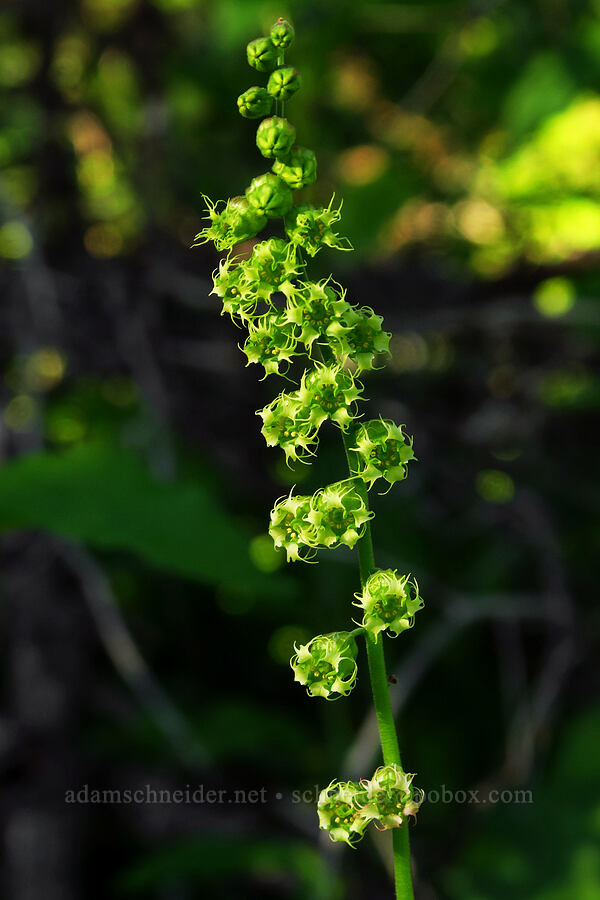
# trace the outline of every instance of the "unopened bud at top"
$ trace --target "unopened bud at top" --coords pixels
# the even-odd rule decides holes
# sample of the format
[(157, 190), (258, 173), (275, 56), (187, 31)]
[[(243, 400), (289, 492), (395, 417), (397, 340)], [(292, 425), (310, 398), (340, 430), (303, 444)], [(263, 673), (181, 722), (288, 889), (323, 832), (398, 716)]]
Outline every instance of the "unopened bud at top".
[(293, 26), (287, 21), (280, 17), (272, 27), (270, 33), (270, 38), (272, 42), (278, 49), (283, 50), (290, 46), (294, 39), (295, 32)]

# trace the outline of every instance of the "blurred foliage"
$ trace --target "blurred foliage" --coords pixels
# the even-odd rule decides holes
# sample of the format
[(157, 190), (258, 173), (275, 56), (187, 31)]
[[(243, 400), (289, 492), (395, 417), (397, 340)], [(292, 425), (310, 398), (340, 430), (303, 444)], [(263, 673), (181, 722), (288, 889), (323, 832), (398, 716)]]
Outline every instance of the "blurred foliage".
[[(448, 876), (446, 886), (449, 897), (470, 900), (502, 898), (516, 894), (536, 900), (560, 900), (569, 896), (584, 900), (591, 900), (600, 894), (600, 858), (597, 851), (600, 834), (600, 774), (590, 755), (590, 746), (597, 746), (600, 736), (600, 716), (597, 710), (572, 720), (559, 748), (553, 771), (535, 787), (535, 802), (525, 807), (504, 807), (481, 831), (471, 844), (458, 865)], [(553, 827), (545, 828), (550, 820)]]
[[(319, 148), (320, 186), (312, 192), (322, 198), (335, 187), (346, 199), (346, 227), (361, 256), (388, 257), (406, 246), (425, 243), (488, 276), (502, 273), (517, 261), (559, 262), (600, 248), (598, 163), (600, 155), (600, 100), (596, 94), (600, 35), (595, 6), (581, 1), (559, 6), (509, 2), (469, 6), (451, 1), (414, 5), (336, 0), (326, 5), (289, 1), (282, 10), (297, 22), (299, 38), (293, 58), (303, 69), (304, 87), (293, 107), (305, 143)], [(70, 186), (83, 227), (77, 237), (90, 255), (105, 258), (131, 253), (154, 225), (188, 244), (202, 214), (201, 190), (234, 193), (261, 164), (247, 128), (235, 119), (235, 97), (251, 76), (244, 68), (243, 43), (282, 8), (271, 2), (156, 0), (148, 5), (122, 0), (83, 0), (60, 19), (57, 34), (32, 36), (17, 12), (4, 11), (0, 20), (0, 85), (5, 92), (0, 135), (3, 193), (8, 229), (0, 235), (0, 253), (8, 258), (24, 258), (34, 248), (24, 220), (40, 199), (40, 187), (32, 155), (43, 134), (43, 109), (35, 90), (44, 71), (61, 114), (55, 121), (63, 153), (70, 155)], [(45, 219), (55, 241), (72, 224), (55, 209)]]
[(101, 548), (124, 548), (139, 554), (149, 562), (180, 575), (251, 593), (259, 592), (284, 596), (290, 585), (282, 578), (263, 578), (251, 563), (248, 537), (220, 505), (206, 479), (197, 474), (193, 481), (158, 482), (135, 456), (107, 445), (88, 444), (72, 448), (59, 456), (47, 454), (27, 455), (0, 469), (0, 529), (41, 528), (53, 533), (69, 536)]
[[(590, 900), (600, 895), (598, 848), (597, 584), (597, 464), (590, 446), (600, 401), (598, 296), (600, 289), (600, 5), (598, 0), (376, 2), (372, 0), (68, 0), (62, 4), (12, 0), (0, 11), (0, 355), (0, 529), (5, 543), (2, 604), (33, 567), (10, 542), (50, 532), (87, 547), (109, 582), (114, 608), (208, 757), (201, 770), (186, 770), (155, 719), (131, 695), (76, 618), (60, 635), (63, 656), (85, 646), (94, 672), (69, 678), (85, 692), (76, 732), (60, 734), (77, 758), (52, 769), (107, 786), (202, 783), (227, 790), (266, 788), (270, 802), (257, 806), (85, 807), (63, 858), (82, 876), (82, 896), (336, 898), (389, 897), (378, 838), (344, 857), (317, 843), (314, 789), (351, 772), (362, 746), (364, 767), (377, 761), (361, 744), (370, 698), (363, 657), (356, 690), (346, 703), (309, 702), (288, 670), (292, 647), (321, 631), (350, 625), (357, 570), (351, 553), (323, 554), (318, 566), (285, 567), (264, 531), (272, 500), (299, 484), (303, 492), (340, 477), (340, 450), (334, 435), (325, 436), (318, 466), (290, 469), (262, 444), (254, 411), (272, 396), (236, 351), (239, 335), (219, 320), (208, 280), (215, 254), (188, 249), (204, 215), (202, 192), (216, 199), (238, 194), (263, 167), (251, 125), (237, 115), (235, 97), (257, 79), (245, 63), (244, 45), (280, 15), (291, 16), (298, 36), (289, 60), (302, 72), (303, 88), (288, 106), (302, 143), (318, 152), (319, 178), (306, 200), (344, 199), (342, 226), (357, 252), (316, 259), (314, 273), (336, 272), (353, 297), (383, 313), (394, 334), (389, 367), (369, 378), (367, 394), (381, 413), (406, 424), (420, 462), (400, 489), (374, 499), (377, 561), (416, 575), (427, 603), (417, 628), (389, 646), (405, 763), (425, 789), (465, 790), (491, 784), (533, 790), (532, 805), (425, 803), (412, 839), (422, 900)], [(2, 626), (9, 677), (7, 720), (13, 707), (23, 673), (51, 680), (31, 662), (62, 621), (75, 574), (68, 570), (56, 595), (40, 575), (33, 598), (48, 613), (42, 627), (24, 627), (7, 600)], [(30, 769), (57, 747), (56, 734), (13, 745), (2, 716), (0, 749), (8, 748), (9, 811), (44, 795)]]

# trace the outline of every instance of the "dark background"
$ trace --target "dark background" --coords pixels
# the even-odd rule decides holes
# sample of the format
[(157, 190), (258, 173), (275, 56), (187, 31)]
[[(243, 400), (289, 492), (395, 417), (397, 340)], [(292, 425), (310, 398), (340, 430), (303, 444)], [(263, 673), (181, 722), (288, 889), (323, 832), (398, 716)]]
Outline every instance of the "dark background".
[[(314, 791), (336, 777), (370, 775), (379, 760), (364, 657), (352, 697), (333, 704), (308, 699), (287, 666), (293, 641), (347, 626), (358, 575), (353, 553), (322, 554), (319, 566), (285, 566), (266, 536), (269, 508), (294, 483), (305, 493), (344, 474), (339, 438), (326, 429), (316, 465), (289, 472), (277, 451), (265, 448), (254, 412), (284, 386), (248, 367), (236, 345), (242, 338), (209, 295), (217, 255), (209, 248), (187, 249), (203, 222), (203, 192), (215, 199), (238, 195), (265, 165), (254, 146), (254, 124), (237, 116), (235, 97), (264, 78), (246, 67), (244, 46), (282, 14), (292, 16), (298, 36), (288, 58), (303, 74), (303, 89), (287, 108), (302, 144), (317, 150), (321, 176), (305, 198), (327, 203), (333, 191), (345, 201), (341, 228), (357, 248), (353, 254), (322, 253), (312, 264), (313, 277), (333, 272), (353, 301), (374, 307), (394, 334), (391, 364), (366, 379), (371, 412), (405, 423), (418, 457), (406, 482), (374, 500), (376, 560), (417, 577), (426, 603), (412, 631), (386, 644), (405, 766), (430, 795), (411, 834), (420, 900), (592, 900), (600, 895), (600, 857), (597, 557), (597, 454), (592, 441), (600, 397), (598, 370), (600, 260), (600, 26), (598, 4), (563, 0), (399, 3), (237, 0), (17, 0), (0, 12), (1, 416), (0, 422), (1, 632), (4, 683), (0, 724), (2, 881), (9, 900), (92, 898), (390, 898), (388, 842), (376, 834), (353, 852), (317, 834)], [(177, 789), (227, 790), (220, 803), (92, 803), (92, 791)], [(489, 791), (531, 791), (531, 803), (510, 792), (489, 803)]]

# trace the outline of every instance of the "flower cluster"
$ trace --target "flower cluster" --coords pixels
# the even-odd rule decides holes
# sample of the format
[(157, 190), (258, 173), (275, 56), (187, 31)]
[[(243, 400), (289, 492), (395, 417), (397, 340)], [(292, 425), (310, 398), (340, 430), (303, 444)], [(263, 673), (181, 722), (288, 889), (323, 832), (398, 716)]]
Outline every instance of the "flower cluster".
[(368, 421), (359, 426), (355, 435), (356, 473), (371, 487), (376, 480), (382, 477), (390, 484), (403, 480), (407, 475), (406, 464), (414, 459), (413, 442), (393, 421), (380, 418)]
[(379, 767), (370, 780), (364, 779), (359, 782), (350, 781), (344, 782), (334, 781), (319, 794), (318, 811), (320, 828), (327, 831), (333, 842), (343, 841), (352, 846), (362, 837), (368, 824), (372, 821), (380, 831), (403, 826), (408, 817), (415, 817), (423, 800), (423, 792), (411, 785), (414, 775), (405, 773), (397, 764)]
[(298, 282), (286, 286), (284, 292), (286, 296), (286, 306), (289, 319), (300, 327), (300, 338), (309, 349), (317, 338), (327, 338), (333, 333), (333, 329), (340, 326), (342, 315), (351, 308), (345, 300), (345, 292), (328, 279), (317, 282)]
[(307, 560), (315, 553), (309, 549), (313, 546), (313, 537), (314, 529), (308, 522), (307, 516), (310, 510), (311, 496), (295, 496), (291, 494), (277, 501), (271, 513), (269, 533), (277, 549), (285, 549), (288, 561), (295, 561), (301, 559)]
[(350, 847), (361, 839), (368, 824), (368, 819), (362, 816), (358, 804), (359, 798), (363, 798), (364, 791), (358, 782), (349, 781), (332, 781), (328, 787), (321, 791), (318, 800), (318, 815), (320, 829), (328, 831), (331, 841), (338, 842), (346, 842)]
[(363, 610), (362, 626), (376, 642), (380, 632), (387, 631), (390, 636), (396, 636), (413, 625), (415, 613), (423, 607), (423, 602), (419, 594), (417, 582), (410, 580), (410, 576), (398, 576), (397, 570), (377, 570), (367, 580), (361, 592), (355, 595), (358, 602), (354, 604)]
[(242, 349), (248, 360), (248, 364), (257, 363), (264, 365), (265, 377), (271, 374), (280, 374), (280, 363), (289, 363), (293, 356), (297, 355), (296, 351), (298, 340), (295, 326), (289, 323), (285, 314), (267, 314), (248, 324), (249, 333)]
[(277, 501), (271, 513), (269, 532), (277, 549), (285, 549), (288, 560), (309, 559), (320, 548), (334, 549), (342, 544), (352, 548), (363, 534), (366, 523), (374, 516), (368, 509), (363, 496), (352, 478), (329, 485), (310, 496), (295, 496), (291, 494)]
[[(302, 459), (311, 454), (318, 443), (318, 431), (324, 421), (329, 418), (344, 431), (353, 419), (352, 408), (355, 401), (359, 399), (363, 388), (353, 375), (345, 371), (339, 366), (326, 366), (318, 363), (312, 370), (304, 372), (298, 390), (291, 392), (283, 392), (269, 404), (256, 413), (263, 419), (262, 433), (268, 446), (280, 446), (286, 454), (286, 461)], [(284, 313), (281, 317), (280, 322), (288, 321)], [(289, 340), (298, 342), (295, 335)], [(287, 347), (292, 348), (288, 341)]]
[[(306, 272), (304, 252), (313, 258), (323, 247), (349, 251), (351, 244), (336, 231), (342, 206), (294, 205), (294, 192), (315, 183), (318, 164), (313, 150), (296, 145), (296, 130), (284, 115), (284, 105), (300, 87), (300, 75), (285, 62), (285, 52), (295, 38), (292, 26), (280, 18), (269, 33), (247, 44), (247, 61), (257, 72), (268, 73), (267, 86), (251, 86), (236, 99), (241, 116), (259, 120), (255, 142), (262, 156), (270, 161), (271, 170), (254, 178), (243, 194), (218, 205), (205, 197), (208, 224), (196, 235), (195, 246), (211, 241), (219, 252), (228, 252), (213, 274), (213, 293), (222, 300), (222, 312), (248, 331), (241, 348), (249, 364), (261, 365), (266, 375), (282, 375), (294, 385), (258, 411), (266, 444), (282, 448), (287, 463), (307, 462), (316, 455), (321, 427), (329, 420), (343, 432), (351, 476), (319, 489), (311, 495), (288, 495), (277, 500), (270, 514), (269, 533), (276, 548), (285, 550), (288, 561), (311, 561), (319, 549), (353, 548), (365, 534), (372, 516), (366, 494), (381, 477), (391, 485), (406, 478), (408, 462), (414, 458), (411, 439), (394, 422), (381, 418), (359, 423), (358, 402), (363, 400), (362, 373), (373, 369), (389, 350), (390, 334), (383, 330), (383, 319), (369, 307), (349, 303), (344, 289), (330, 278), (312, 282)], [(356, 598), (363, 619), (358, 629), (315, 636), (306, 645), (295, 646), (291, 665), (295, 678), (312, 696), (334, 699), (348, 695), (357, 681), (357, 635), (362, 634), (377, 653), (380, 632), (393, 637), (412, 626), (415, 614), (423, 605), (416, 582), (391, 570), (373, 572)], [(399, 827), (418, 811), (422, 796), (398, 764), (380, 767), (370, 780), (333, 782), (320, 794), (318, 808), (320, 827), (328, 831), (332, 840), (354, 844), (372, 821), (380, 829)], [(272, 219), (283, 219), (287, 239), (253, 240)], [(297, 356), (307, 356), (310, 365), (293, 379)]]
[(249, 258), (239, 262), (243, 275), (243, 284), (246, 292), (261, 300), (269, 300), (274, 292), (280, 291), (298, 271), (298, 267), (294, 248), (281, 239), (273, 238), (255, 245)]
[(268, 304), (273, 293), (287, 289), (290, 280), (297, 272), (297, 265), (294, 248), (283, 240), (274, 238), (255, 244), (251, 255), (247, 260), (230, 256), (219, 264), (218, 270), (213, 274), (213, 292), (223, 300), (222, 314), (228, 314), (234, 322), (251, 323), (253, 319), (263, 317), (267, 309), (263, 301)]
[(318, 428), (326, 419), (330, 419), (344, 431), (354, 418), (351, 407), (361, 397), (363, 386), (353, 375), (337, 365), (316, 364), (312, 370), (304, 372), (297, 395), (302, 404), (310, 411), (311, 422)]
[(286, 216), (285, 221), (286, 231), (291, 241), (305, 249), (310, 256), (315, 256), (323, 246), (343, 250), (349, 250), (353, 249), (348, 239), (342, 237), (334, 231), (332, 227), (341, 217), (341, 204), (337, 209), (333, 208), (333, 196), (327, 208), (320, 207), (316, 208), (308, 204), (296, 206)]
[(358, 372), (374, 369), (377, 355), (389, 352), (389, 346), (391, 334), (382, 330), (383, 317), (376, 315), (372, 309), (368, 307), (358, 308), (350, 306), (341, 318), (333, 324), (330, 330), (330, 343), (337, 359), (343, 364), (349, 359), (353, 361)]
[(311, 505), (307, 518), (315, 530), (315, 546), (334, 548), (343, 544), (352, 548), (364, 532), (364, 526), (374, 515), (367, 507), (363, 496), (352, 479), (348, 479), (327, 486), (316, 492), (311, 499)]
[(412, 786), (414, 775), (405, 773), (398, 765), (393, 764), (379, 767), (370, 780), (361, 780), (361, 787), (365, 793), (360, 794), (358, 799), (361, 815), (369, 821), (372, 821), (383, 830), (402, 826), (408, 817), (415, 817), (424, 798), (423, 791)]
[(335, 699), (349, 694), (355, 685), (357, 674), (356, 658), (357, 654), (356, 642), (349, 632), (336, 632), (331, 634), (315, 636), (308, 644), (298, 647), (294, 645), (295, 654), (290, 662), (296, 681), (305, 686), (310, 697), (317, 696), (329, 699)]

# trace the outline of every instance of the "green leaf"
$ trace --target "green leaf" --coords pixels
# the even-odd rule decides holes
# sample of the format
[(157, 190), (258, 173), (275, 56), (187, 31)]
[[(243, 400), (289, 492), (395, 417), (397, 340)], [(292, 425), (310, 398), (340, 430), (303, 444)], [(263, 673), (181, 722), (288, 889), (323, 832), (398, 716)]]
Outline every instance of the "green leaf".
[(104, 444), (78, 445), (62, 453), (39, 453), (18, 458), (0, 469), (0, 531), (33, 528), (73, 538), (99, 548), (130, 550), (156, 566), (218, 586), (243, 592), (289, 595), (293, 582), (281, 575), (260, 573), (253, 565), (249, 555), (250, 535), (222, 505), (212, 487), (200, 480), (158, 481), (141, 460), (132, 453)]

